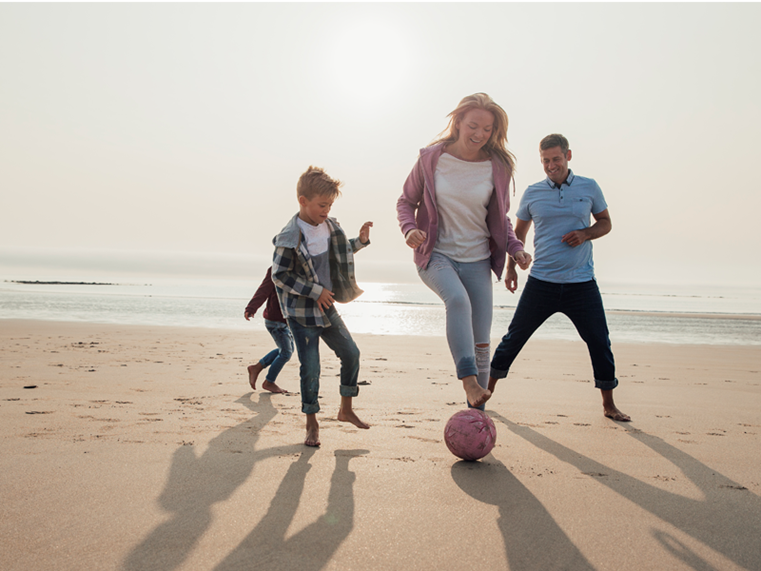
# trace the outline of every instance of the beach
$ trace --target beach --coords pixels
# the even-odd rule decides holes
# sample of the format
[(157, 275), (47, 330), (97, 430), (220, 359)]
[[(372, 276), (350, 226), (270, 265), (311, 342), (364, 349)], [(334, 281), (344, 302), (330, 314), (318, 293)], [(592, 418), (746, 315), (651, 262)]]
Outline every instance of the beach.
[[(6, 570), (350, 570), (435, 570), (484, 568), (518, 570), (761, 569), (761, 346), (613, 343), (620, 386), (615, 390), (616, 405), (634, 420), (620, 424), (603, 417), (599, 391), (594, 389), (588, 355), (582, 341), (531, 339), (485, 408), (497, 427), (496, 448), (480, 462), (462, 462), (449, 453), (443, 441), (443, 426), (453, 413), (464, 408), (464, 397), (444, 337), (358, 334), (354, 336), (361, 351), (360, 393), (354, 408), (371, 430), (337, 422), (339, 364), (327, 347), (322, 345), (321, 448), (305, 448), (296, 356), (285, 367), (277, 383), (294, 394), (276, 395), (249, 388), (246, 368), (274, 347), (266, 331), (80, 323), (0, 319), (0, 424), (0, 503), (1, 569)], [(494, 331), (492, 351), (503, 331)]]

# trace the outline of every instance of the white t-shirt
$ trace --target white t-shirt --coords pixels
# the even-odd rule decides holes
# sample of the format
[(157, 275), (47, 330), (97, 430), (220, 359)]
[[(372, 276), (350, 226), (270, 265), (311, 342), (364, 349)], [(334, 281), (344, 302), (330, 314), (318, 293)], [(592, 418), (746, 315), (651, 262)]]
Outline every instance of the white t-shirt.
[(490, 258), (489, 239), (490, 235), (486, 221), (488, 207), (494, 187), (492, 167), (491, 161), (475, 162), (463, 161), (448, 153), (443, 153), (438, 161), (434, 178), (437, 208), (439, 219), (437, 240), (433, 250), (459, 262), (473, 262)]
[(305, 245), (312, 261), (312, 264), (317, 275), (317, 282), (332, 291), (332, 283), (330, 275), (329, 255), (330, 231), (327, 222), (323, 222), (316, 226), (310, 224), (299, 218), (297, 223), (305, 237)]

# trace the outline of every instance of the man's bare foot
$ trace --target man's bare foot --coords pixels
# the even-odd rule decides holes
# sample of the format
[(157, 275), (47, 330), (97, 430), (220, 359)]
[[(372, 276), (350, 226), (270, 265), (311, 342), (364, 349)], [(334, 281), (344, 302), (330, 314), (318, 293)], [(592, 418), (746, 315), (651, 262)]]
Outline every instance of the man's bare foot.
[(281, 388), (275, 383), (265, 380), (262, 385), (262, 389), (273, 393), (280, 394), (285, 394), (288, 392)]
[(315, 414), (307, 414), (306, 431), (306, 437), (304, 443), (307, 446), (315, 447), (319, 447), (321, 443), (319, 437), (319, 425)]
[(258, 376), (264, 368), (258, 361), (256, 364), (248, 366), (247, 370), (249, 374), (249, 383), (252, 389), (256, 391), (256, 383)]
[(359, 428), (364, 429), (369, 429), (370, 425), (367, 424), (360, 420), (356, 414), (352, 409), (345, 410), (342, 408), (338, 411), (337, 419), (342, 422), (348, 422), (354, 425)]
[(612, 390), (602, 390), (601, 388), (602, 400), (603, 400), (604, 416), (610, 418), (615, 421), (627, 422), (632, 421), (630, 417), (619, 410), (614, 403)]
[(485, 404), (491, 396), (491, 391), (480, 386), (475, 375), (471, 375), (462, 379), (468, 402), (472, 407), (476, 408)]
[(611, 409), (604, 408), (604, 416), (610, 418), (615, 421), (630, 422), (631, 418), (627, 415), (623, 413), (619, 410), (614, 407)]
[(490, 376), (489, 379), (488, 385), (488, 389), (492, 394), (493, 396), (497, 382), (499, 379), (494, 378)]

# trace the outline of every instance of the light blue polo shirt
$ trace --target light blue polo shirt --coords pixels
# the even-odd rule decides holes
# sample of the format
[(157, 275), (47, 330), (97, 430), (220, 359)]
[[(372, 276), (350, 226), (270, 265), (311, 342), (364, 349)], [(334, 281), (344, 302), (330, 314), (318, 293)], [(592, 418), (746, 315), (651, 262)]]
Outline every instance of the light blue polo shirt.
[(523, 194), (516, 215), (521, 220), (534, 222), (534, 261), (529, 274), (536, 279), (554, 283), (579, 283), (594, 280), (593, 248), (592, 242), (588, 240), (581, 245), (574, 248), (561, 241), (562, 236), (572, 231), (590, 227), (591, 214), (598, 214), (608, 207), (599, 185), (593, 179), (574, 175), (570, 169), (568, 179), (558, 188), (549, 178), (529, 186)]

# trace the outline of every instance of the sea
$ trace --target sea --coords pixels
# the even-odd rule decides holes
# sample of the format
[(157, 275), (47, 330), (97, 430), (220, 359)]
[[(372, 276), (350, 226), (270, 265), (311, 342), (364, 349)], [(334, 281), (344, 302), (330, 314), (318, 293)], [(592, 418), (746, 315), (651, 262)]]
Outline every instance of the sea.
[[(244, 319), (244, 310), (259, 283), (241, 279), (206, 279), (163, 276), (92, 282), (35, 283), (37, 280), (0, 279), (0, 319), (27, 319), (91, 323), (210, 328), (249, 331), (265, 331), (260, 311), (250, 322)], [(600, 282), (600, 286), (607, 315), (612, 342), (643, 343), (738, 345), (761, 345), (761, 287), (721, 287), (633, 284)], [(445, 310), (441, 301), (421, 283), (371, 283), (360, 283), (365, 293), (354, 302), (336, 306), (351, 332), (359, 334), (445, 336)], [(511, 294), (502, 283), (495, 283), (492, 337), (497, 338), (506, 333), (520, 293)], [(550, 318), (534, 335), (538, 339), (577, 340), (579, 335), (565, 316), (559, 314)]]

